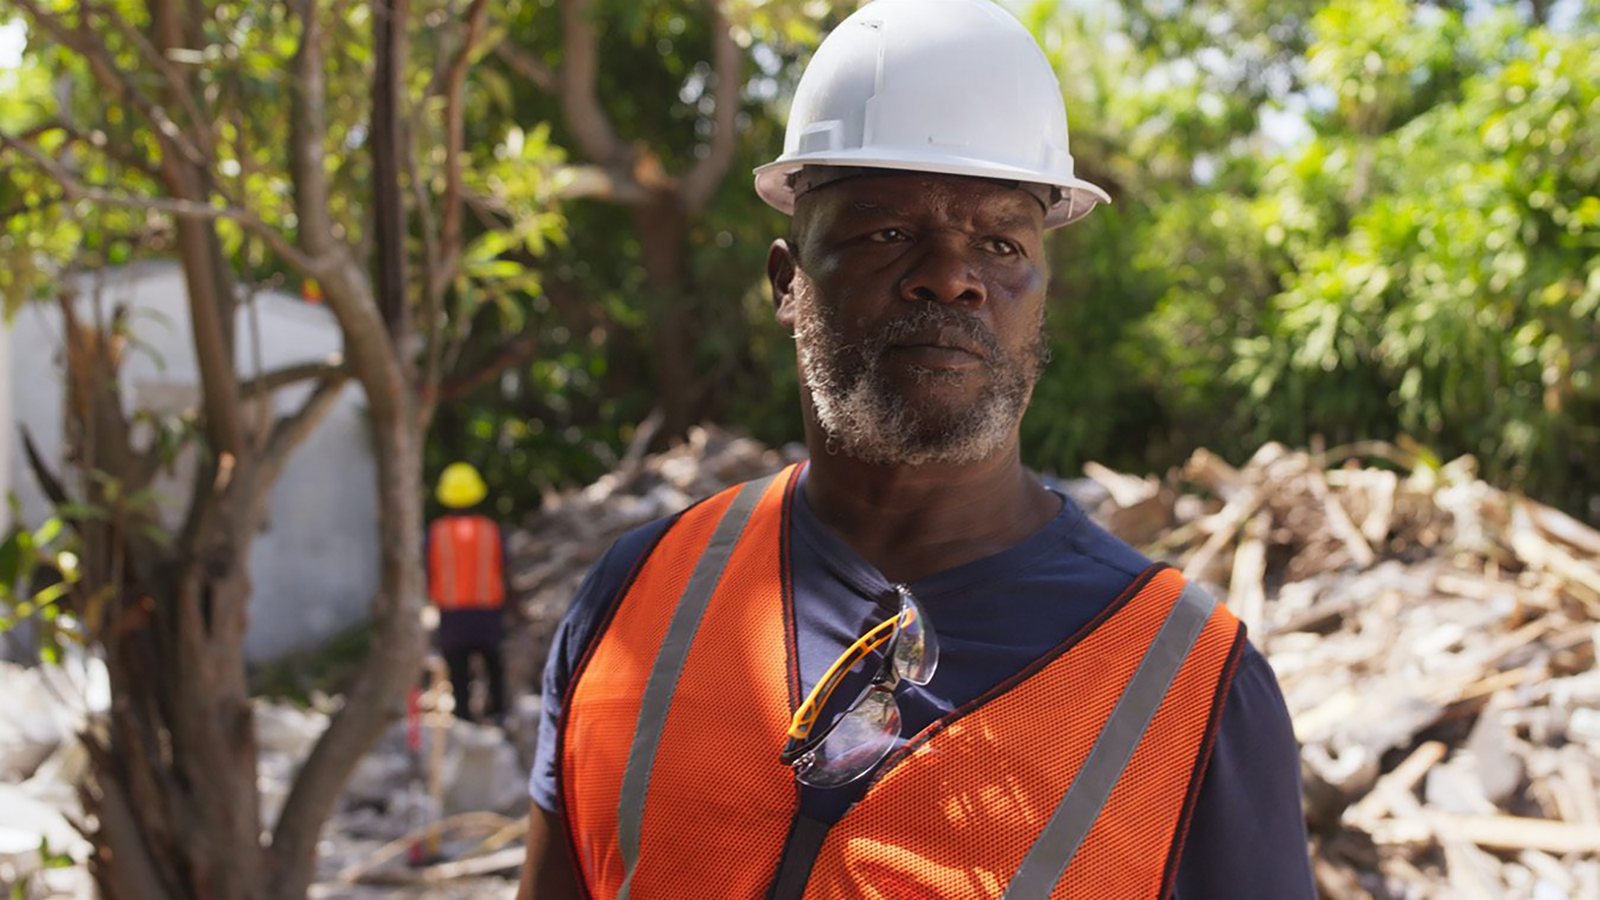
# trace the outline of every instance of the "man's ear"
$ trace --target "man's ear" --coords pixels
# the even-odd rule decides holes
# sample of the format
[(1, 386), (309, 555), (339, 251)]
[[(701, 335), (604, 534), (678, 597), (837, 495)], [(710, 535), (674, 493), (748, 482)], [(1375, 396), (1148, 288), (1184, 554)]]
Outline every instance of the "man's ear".
[(788, 240), (780, 238), (774, 241), (769, 250), (767, 272), (772, 292), (776, 320), (790, 333), (794, 333), (796, 322), (796, 300), (794, 290), (794, 282), (798, 272), (797, 255), (793, 246)]

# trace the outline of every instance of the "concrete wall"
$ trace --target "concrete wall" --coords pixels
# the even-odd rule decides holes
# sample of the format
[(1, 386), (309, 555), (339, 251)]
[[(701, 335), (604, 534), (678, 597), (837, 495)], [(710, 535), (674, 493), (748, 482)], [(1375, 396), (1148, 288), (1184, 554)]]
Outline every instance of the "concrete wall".
[[(375, 467), (360, 390), (351, 384), (320, 428), (296, 451), (271, 497), (267, 523), (256, 537), (251, 556), (252, 601), (246, 654), (256, 662), (316, 643), (366, 618), (377, 583)], [(123, 365), (124, 398), (129, 408), (171, 413), (198, 406), (200, 396), (181, 271), (175, 264), (143, 264), (105, 273), (80, 285), (82, 316), (108, 315), (117, 304), (130, 307), (129, 327), (137, 342)], [(47, 459), (62, 463), (63, 401), (60, 368), (61, 325), (59, 311), (41, 304), (24, 310), (14, 323), (10, 354), (4, 357), (13, 385), (12, 416), (28, 427)], [(261, 294), (255, 299), (255, 315), (242, 308), (236, 333), (240, 371), (245, 375), (328, 356), (341, 349), (341, 337), (330, 312), (286, 295)], [(48, 515), (48, 506), (19, 461), (12, 429), (0, 443), (12, 445), (7, 471), (31, 522)], [(168, 524), (175, 523), (186, 500), (193, 463), (192, 454), (157, 482)], [(292, 411), (310, 390), (309, 386), (277, 392), (277, 413)]]

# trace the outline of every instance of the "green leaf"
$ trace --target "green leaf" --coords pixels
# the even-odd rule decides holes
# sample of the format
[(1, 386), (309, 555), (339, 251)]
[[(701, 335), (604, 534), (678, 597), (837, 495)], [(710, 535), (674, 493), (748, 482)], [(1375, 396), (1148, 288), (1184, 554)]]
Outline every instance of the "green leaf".
[(57, 507), (57, 511), (63, 518), (75, 521), (105, 521), (109, 519), (109, 511), (104, 507), (98, 504), (70, 501)]
[(63, 524), (60, 518), (52, 517), (44, 522), (39, 529), (34, 532), (32, 539), (35, 546), (44, 547), (53, 542), (61, 533)]
[(0, 546), (0, 589), (11, 589), (18, 584), (22, 570), (22, 551), (20, 545), (20, 538), (21, 532), (13, 532)]
[(34, 604), (39, 609), (55, 603), (71, 590), (72, 585), (65, 581), (61, 581), (44, 588), (35, 595)]
[(514, 115), (515, 105), (513, 90), (510, 80), (501, 73), (488, 67), (475, 69), (474, 77), (478, 80), (489, 96), (493, 105), (504, 115), (508, 117)]

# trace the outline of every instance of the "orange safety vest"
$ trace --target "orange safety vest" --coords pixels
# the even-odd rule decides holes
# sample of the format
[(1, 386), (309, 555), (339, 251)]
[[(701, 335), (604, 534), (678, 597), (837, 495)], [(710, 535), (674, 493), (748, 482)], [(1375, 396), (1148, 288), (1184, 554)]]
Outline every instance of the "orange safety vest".
[(430, 525), (429, 554), (429, 590), (431, 599), (442, 610), (481, 609), (498, 609), (503, 605), (505, 597), (503, 570), (504, 564), (500, 530), (491, 519), (477, 515), (444, 515)]
[(673, 898), (800, 896), (807, 898), (1159, 898), (1170, 893), (1184, 836), (1245, 635), (1239, 620), (1168, 567), (1152, 566), (1080, 632), (1015, 676), (913, 736), (880, 766), (859, 802), (832, 827), (798, 816), (798, 785), (778, 757), (800, 693), (787, 552), (790, 502), (799, 471), (794, 466), (777, 476), (726, 491), (684, 512), (637, 567), (575, 672), (566, 700), (558, 754), (560, 794), (579, 880), (594, 897)]

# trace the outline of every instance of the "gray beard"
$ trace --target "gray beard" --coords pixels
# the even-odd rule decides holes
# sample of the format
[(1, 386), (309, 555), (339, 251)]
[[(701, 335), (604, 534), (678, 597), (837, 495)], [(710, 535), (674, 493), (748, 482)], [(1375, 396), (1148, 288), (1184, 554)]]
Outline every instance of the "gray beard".
[[(828, 438), (828, 449), (876, 465), (908, 466), (969, 464), (987, 458), (1007, 445), (1025, 413), (1034, 386), (1050, 356), (1041, 309), (1037, 340), (1020, 352), (1007, 352), (977, 319), (939, 303), (923, 303), (912, 313), (894, 320), (856, 344), (846, 343), (838, 326), (836, 310), (818, 302), (811, 284), (797, 284), (798, 324), (795, 335), (801, 374), (810, 391), (815, 418)], [(883, 368), (884, 354), (894, 341), (937, 326), (956, 327), (984, 348), (987, 381), (979, 397), (972, 403), (957, 401), (915, 410), (904, 401)], [(954, 383), (967, 376), (959, 371), (918, 367), (912, 370), (920, 384)]]

